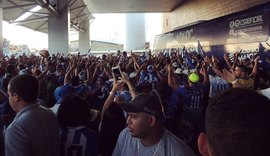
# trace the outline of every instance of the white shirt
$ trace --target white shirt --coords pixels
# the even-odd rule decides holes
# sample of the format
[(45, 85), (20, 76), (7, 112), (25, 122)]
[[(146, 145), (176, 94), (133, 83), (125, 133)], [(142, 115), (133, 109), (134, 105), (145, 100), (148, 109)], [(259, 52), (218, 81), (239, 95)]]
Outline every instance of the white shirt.
[(270, 98), (270, 88), (265, 89), (261, 90), (262, 95), (266, 96), (269, 100)]

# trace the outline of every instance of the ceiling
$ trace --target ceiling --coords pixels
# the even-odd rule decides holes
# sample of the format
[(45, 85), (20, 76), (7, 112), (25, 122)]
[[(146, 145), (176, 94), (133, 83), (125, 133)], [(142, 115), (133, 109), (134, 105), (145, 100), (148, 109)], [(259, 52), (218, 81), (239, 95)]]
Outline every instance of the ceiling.
[[(130, 13), (165, 12), (169, 12), (173, 10), (179, 6), (184, 0), (2, 0), (3, 14), (3, 20), (13, 24), (21, 26), (37, 31), (47, 33), (48, 31), (48, 17), (53, 16), (60, 16), (64, 9), (69, 5), (70, 11), (70, 16), (71, 30), (81, 31), (85, 31), (83, 27), (86, 20), (94, 20), (92, 13)], [(25, 13), (30, 14), (25, 18), (18, 18)], [(38, 9), (37, 6), (42, 6)]]
[[(68, 0), (66, 3), (62, 2), (64, 0), (5, 0), (2, 1), (3, 13), (3, 20), (8, 22), (11, 24), (19, 25), (36, 31), (47, 33), (48, 29), (48, 17), (53, 16), (61, 16), (61, 12), (68, 6), (70, 7), (70, 17), (71, 29), (79, 31), (85, 31), (83, 27), (86, 20), (93, 20), (94, 18), (92, 14), (89, 11), (86, 5), (83, 0)], [(27, 12), (29, 15), (28, 17), (20, 19), (19, 17)], [(39, 5), (41, 8), (37, 10), (31, 10)]]
[(125, 13), (144, 12), (169, 12), (173, 10), (179, 6), (184, 0), (84, 0), (88, 7), (91, 13)]

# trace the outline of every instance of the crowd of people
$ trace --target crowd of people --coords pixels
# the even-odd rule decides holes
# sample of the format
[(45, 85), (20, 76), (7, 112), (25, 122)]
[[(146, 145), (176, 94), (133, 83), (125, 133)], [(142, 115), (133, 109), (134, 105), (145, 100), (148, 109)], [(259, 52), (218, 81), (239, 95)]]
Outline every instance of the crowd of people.
[(0, 74), (0, 143), (1, 155), (12, 156), (56, 156), (60, 155), (93, 156), (127, 156), (190, 156), (201, 155), (205, 156), (270, 155), (270, 150), (267, 146), (270, 140), (270, 87), (270, 58), (255, 55), (251, 58), (239, 59), (240, 53), (236, 52), (232, 59), (226, 54), (221, 58), (189, 52), (181, 53), (175, 51), (168, 54), (161, 53), (153, 55), (151, 51), (142, 53), (122, 52), (118, 51), (117, 54), (104, 54), (100, 57), (92, 55), (70, 55), (66, 56), (59, 54), (33, 56), (6, 57), (1, 61)]

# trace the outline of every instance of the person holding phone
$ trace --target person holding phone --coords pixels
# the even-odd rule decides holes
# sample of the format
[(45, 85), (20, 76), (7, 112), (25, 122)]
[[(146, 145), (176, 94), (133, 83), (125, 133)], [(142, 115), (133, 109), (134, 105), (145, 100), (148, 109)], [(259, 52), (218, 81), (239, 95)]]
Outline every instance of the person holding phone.
[(118, 81), (122, 80), (120, 79), (121, 75), (121, 71), (119, 66), (115, 66), (117, 67), (113, 67), (112, 70), (112, 72), (115, 79), (116, 77), (117, 82)]

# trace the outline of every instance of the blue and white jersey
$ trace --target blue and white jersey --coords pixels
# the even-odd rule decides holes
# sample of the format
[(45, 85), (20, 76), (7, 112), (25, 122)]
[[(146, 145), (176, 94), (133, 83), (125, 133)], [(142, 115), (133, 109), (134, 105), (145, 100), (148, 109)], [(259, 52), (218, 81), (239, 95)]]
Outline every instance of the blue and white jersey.
[(143, 69), (140, 73), (140, 77), (138, 81), (139, 84), (144, 82), (145, 77), (147, 76), (147, 72), (144, 70)]
[(144, 76), (144, 81), (146, 81), (150, 83), (158, 81), (158, 77), (156, 73), (154, 72), (150, 72), (152, 73), (148, 72), (146, 76), (145, 78)]
[(225, 80), (220, 77), (216, 76), (213, 76), (209, 75), (210, 89), (209, 93), (209, 97), (212, 97), (216, 95), (217, 93), (222, 91), (231, 87), (230, 83), (229, 83)]
[(140, 77), (140, 78), (138, 82), (139, 84), (142, 83), (149, 83), (156, 82), (157, 84), (158, 80), (158, 77), (156, 73), (154, 72), (147, 72), (143, 70), (142, 72), (141, 70)]
[(180, 127), (181, 127), (179, 136), (184, 142), (194, 149), (196, 149), (197, 143), (197, 139), (200, 132), (204, 130), (205, 115), (206, 107), (207, 107), (208, 93), (209, 86), (204, 84), (197, 84), (197, 85), (186, 87), (182, 86), (178, 88), (178, 107), (180, 107), (181, 120), (181, 124)]
[(142, 56), (141, 54), (139, 61), (142, 63), (144, 63), (147, 59), (146, 55), (144, 53)]
[(204, 116), (205, 111), (207, 103), (208, 91), (208, 85), (200, 84), (189, 87), (187, 87), (183, 85), (180, 85), (177, 89), (172, 92), (172, 94), (170, 102), (168, 106), (167, 115), (168, 118), (172, 118), (176, 116), (178, 111), (181, 111), (181, 114), (183, 118), (191, 116), (193, 117), (198, 116), (196, 117)]
[(180, 97), (179, 97), (182, 104), (183, 112), (183, 114), (191, 112), (197, 114), (204, 113), (204, 110), (206, 106), (205, 104), (205, 100), (207, 92), (207, 88), (206, 86), (202, 84), (198, 84), (191, 87), (185, 88), (187, 87), (180, 88)]
[(61, 156), (96, 156), (98, 151), (98, 144), (97, 135), (93, 130), (89, 129), (84, 126), (79, 126), (81, 127), (75, 127), (61, 128), (60, 131), (60, 150)]

